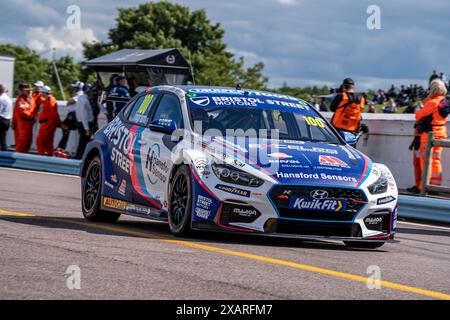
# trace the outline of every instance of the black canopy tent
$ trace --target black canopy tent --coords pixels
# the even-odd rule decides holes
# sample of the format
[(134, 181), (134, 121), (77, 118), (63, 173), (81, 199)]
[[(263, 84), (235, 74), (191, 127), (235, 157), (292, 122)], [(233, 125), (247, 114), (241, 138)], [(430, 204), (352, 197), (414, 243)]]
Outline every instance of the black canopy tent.
[(133, 49), (124, 49), (85, 62), (85, 65), (94, 69), (97, 73), (99, 79), (104, 87), (110, 85), (111, 78), (116, 74), (124, 74), (129, 81), (133, 78), (137, 81), (137, 85), (142, 86), (151, 86), (169, 84), (169, 85), (184, 84), (191, 78), (190, 65), (187, 61), (175, 47), (168, 49), (151, 50)]

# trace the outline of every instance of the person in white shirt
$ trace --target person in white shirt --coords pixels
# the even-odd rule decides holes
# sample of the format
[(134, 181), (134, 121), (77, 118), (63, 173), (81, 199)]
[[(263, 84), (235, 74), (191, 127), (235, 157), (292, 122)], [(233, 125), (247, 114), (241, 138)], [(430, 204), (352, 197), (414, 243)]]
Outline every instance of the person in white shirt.
[(87, 144), (91, 139), (94, 117), (93, 112), (88, 95), (87, 94), (91, 88), (88, 84), (83, 87), (83, 94), (77, 96), (75, 108), (76, 112), (77, 126), (79, 134), (79, 142), (77, 150), (75, 157), (77, 159), (81, 159)]
[(0, 151), (6, 151), (7, 149), (6, 137), (10, 126), (13, 113), (12, 101), (7, 94), (6, 95), (7, 90), (5, 86), (0, 84)]

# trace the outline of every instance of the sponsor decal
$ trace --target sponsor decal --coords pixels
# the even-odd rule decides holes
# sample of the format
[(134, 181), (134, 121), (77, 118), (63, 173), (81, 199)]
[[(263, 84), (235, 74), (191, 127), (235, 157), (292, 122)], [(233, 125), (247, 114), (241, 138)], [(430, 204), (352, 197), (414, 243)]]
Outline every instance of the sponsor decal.
[(194, 211), (196, 215), (197, 216), (203, 219), (208, 219), (211, 213), (211, 212), (210, 208), (213, 201), (211, 198), (205, 196), (199, 195), (198, 195), (195, 208)]
[(123, 179), (118, 190), (118, 193), (123, 196), (127, 195), (126, 194), (126, 191), (127, 183), (125, 179)]
[(210, 214), (210, 211), (208, 210), (197, 207), (196, 207), (194, 211), (197, 217), (199, 217), (204, 219), (208, 219)]
[(322, 165), (337, 167), (346, 168), (350, 168), (349, 165), (340, 159), (336, 157), (327, 155), (320, 155), (319, 158), (319, 163)]
[(294, 160), (276, 159), (269, 159), (269, 163), (277, 163), (285, 165), (299, 165), (302, 163), (298, 160)]
[(107, 181), (105, 181), (105, 185), (110, 188), (113, 189), (114, 189), (114, 185)]
[(275, 153), (268, 154), (268, 156), (273, 158), (280, 159), (292, 158), (293, 157), (285, 153), (277, 152)]
[(196, 169), (200, 176), (206, 176), (210, 175), (208, 160), (206, 159), (198, 159), (194, 161), (194, 165)]
[(173, 64), (176, 62), (176, 59), (174, 55), (167, 55), (166, 57), (166, 61), (167, 63), (172, 65)]
[(158, 215), (154, 213), (151, 212), (153, 211), (149, 208), (144, 206), (128, 203), (126, 207), (126, 211), (132, 214), (135, 214), (149, 216), (153, 216), (157, 217)]
[(318, 199), (327, 199), (329, 195), (329, 193), (325, 190), (321, 190), (317, 189), (310, 192), (310, 196), (313, 198)]
[[(214, 106), (245, 106), (256, 107), (261, 104), (266, 105), (274, 105), (282, 107), (288, 107), (305, 110), (309, 110), (309, 105), (305, 102), (289, 96), (257, 91), (245, 90), (224, 89), (212, 88), (201, 88), (197, 89), (190, 89), (188, 95), (193, 103), (201, 106), (205, 106), (209, 105)], [(202, 96), (204, 97), (195, 96), (193, 94), (211, 94), (211, 96)]]
[(333, 175), (322, 173), (306, 174), (308, 173), (290, 173), (278, 172), (274, 175), (278, 178), (285, 179), (298, 179), (319, 180), (340, 181), (356, 183), (357, 179), (353, 177), (338, 175)]
[(326, 211), (340, 212), (346, 210), (346, 200), (328, 199), (318, 199), (310, 198), (294, 197), (290, 197), (289, 208), (292, 209), (303, 210)]
[(233, 213), (238, 215), (241, 217), (249, 218), (253, 217), (258, 216), (259, 212), (257, 210), (251, 209), (238, 208), (234, 208)]
[(207, 210), (209, 210), (213, 200), (211, 198), (200, 195), (197, 198), (196, 206), (197, 204), (197, 206)]
[(382, 223), (383, 220), (382, 217), (378, 216), (379, 217), (370, 217), (370, 216), (368, 217), (364, 220), (366, 224), (366, 225), (370, 226), (368, 225), (377, 225), (381, 223)]
[(388, 196), (381, 198), (377, 199), (377, 205), (382, 205), (392, 202), (396, 200), (396, 198), (392, 196)]
[(338, 151), (333, 149), (317, 147), (309, 147), (303, 146), (304, 142), (300, 143), (296, 143), (288, 142), (291, 144), (249, 144), (249, 148), (271, 149), (288, 150), (294, 150), (303, 152), (320, 153), (332, 154), (334, 155), (338, 154)]
[(126, 127), (120, 120), (121, 119), (117, 117), (111, 122), (107, 125), (103, 132), (108, 140), (109, 140), (113, 147), (111, 153), (111, 161), (114, 163), (122, 170), (129, 175), (132, 163), (129, 158), (130, 157), (130, 153), (134, 144), (135, 137)]
[(222, 191), (233, 194), (245, 197), (250, 197), (251, 192), (250, 191), (234, 187), (218, 184), (215, 188)]
[(307, 125), (312, 126), (323, 128), (325, 128), (325, 122), (321, 118), (309, 116), (303, 116), (304, 119)]
[(132, 164), (132, 163), (128, 157), (120, 152), (117, 148), (113, 148), (111, 152), (111, 160), (114, 163), (122, 170), (129, 175)]
[(390, 217), (387, 215), (370, 215), (365, 218), (364, 221), (365, 226), (370, 230), (383, 231), (383, 223), (384, 219)]
[(119, 200), (107, 197), (103, 197), (103, 206), (115, 209), (121, 210), (125, 210), (127, 203), (124, 201)]
[(190, 97), (190, 101), (197, 105), (202, 106), (208, 106), (210, 103), (210, 98), (206, 96), (202, 97)]
[(145, 166), (147, 176), (151, 184), (155, 184), (159, 182), (166, 183), (167, 179), (167, 175), (169, 168), (166, 161), (161, 160), (160, 155), (161, 151), (160, 150), (160, 145), (155, 144), (150, 147), (146, 157)]

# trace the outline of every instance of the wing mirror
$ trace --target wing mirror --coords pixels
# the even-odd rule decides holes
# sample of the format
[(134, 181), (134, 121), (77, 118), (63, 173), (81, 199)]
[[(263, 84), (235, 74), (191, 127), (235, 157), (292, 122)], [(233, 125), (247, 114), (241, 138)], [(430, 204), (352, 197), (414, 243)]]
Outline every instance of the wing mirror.
[(339, 131), (340, 136), (341, 136), (346, 143), (352, 146), (355, 146), (357, 142), (357, 136), (349, 132), (345, 131)]
[(150, 130), (167, 134), (172, 134), (177, 128), (176, 124), (173, 120), (169, 119), (159, 119), (152, 121), (149, 126)]

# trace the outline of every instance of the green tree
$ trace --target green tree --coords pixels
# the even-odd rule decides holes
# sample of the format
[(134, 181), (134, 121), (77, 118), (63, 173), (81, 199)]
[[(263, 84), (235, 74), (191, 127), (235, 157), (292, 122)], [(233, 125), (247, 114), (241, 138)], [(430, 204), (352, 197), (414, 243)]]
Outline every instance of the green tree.
[(84, 55), (88, 60), (116, 50), (125, 48), (146, 49), (158, 49), (175, 47), (179, 49), (185, 57), (190, 58), (195, 74), (195, 79), (197, 84), (234, 86), (239, 83), (243, 87), (263, 89), (267, 82), (267, 78), (262, 75), (263, 64), (259, 63), (249, 68), (245, 68), (243, 58), (236, 59), (234, 55), (228, 51), (223, 41), (224, 32), (219, 23), (211, 23), (204, 10), (190, 11), (188, 7), (175, 4), (165, 1), (154, 3), (144, 3), (135, 8), (119, 8), (115, 27), (109, 30), (109, 42), (84, 43)]
[(10, 88), (14, 95), (17, 96), (18, 92), (17, 88), (19, 83), (29, 83), (31, 84), (39, 80), (41, 80), (47, 83), (50, 81), (50, 76), (49, 72), (50, 64), (48, 60), (42, 58), (34, 51), (26, 47), (12, 44), (0, 44), (0, 54), (10, 56), (16, 58), (14, 72), (14, 88)]

